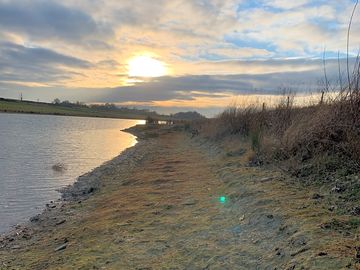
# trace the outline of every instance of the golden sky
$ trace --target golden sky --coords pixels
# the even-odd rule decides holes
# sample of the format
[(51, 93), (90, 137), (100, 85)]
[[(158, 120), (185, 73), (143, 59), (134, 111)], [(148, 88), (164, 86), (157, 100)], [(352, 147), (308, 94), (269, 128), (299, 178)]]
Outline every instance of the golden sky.
[[(276, 95), (284, 88), (291, 88), (301, 94), (309, 90), (316, 91), (323, 76), (323, 52), (326, 51), (327, 65), (330, 79), (338, 75), (337, 59), (339, 51), (342, 70), (345, 71), (346, 33), (350, 15), (354, 4), (353, 0), (336, 1), (332, 0), (302, 0), (296, 1), (274, 0), (245, 1), (241, 0), (156, 0), (152, 1), (134, 0), (0, 0), (0, 97), (18, 98), (20, 91), (28, 99), (50, 101), (55, 98), (93, 102), (110, 102), (122, 105), (149, 107), (164, 111), (173, 111), (196, 109), (210, 112), (220, 110), (235, 100), (256, 99)], [(351, 32), (350, 57), (356, 55), (360, 39), (360, 13), (356, 11)]]

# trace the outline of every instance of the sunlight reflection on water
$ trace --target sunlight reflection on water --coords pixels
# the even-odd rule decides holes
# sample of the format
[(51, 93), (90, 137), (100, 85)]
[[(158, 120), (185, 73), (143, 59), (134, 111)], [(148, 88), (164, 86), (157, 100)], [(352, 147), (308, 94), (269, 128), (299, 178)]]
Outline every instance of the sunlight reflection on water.
[[(145, 121), (112, 119), (35, 115), (9, 114), (0, 114), (0, 233), (8, 230), (10, 226), (25, 221), (30, 217), (39, 212), (48, 201), (57, 199), (60, 195), (56, 190), (74, 182), (78, 176), (85, 173), (118, 155), (125, 149), (132, 146), (136, 143), (136, 138), (130, 134), (119, 131), (137, 124), (143, 124)], [(61, 164), (65, 167), (60, 170), (53, 170), (55, 164)]]

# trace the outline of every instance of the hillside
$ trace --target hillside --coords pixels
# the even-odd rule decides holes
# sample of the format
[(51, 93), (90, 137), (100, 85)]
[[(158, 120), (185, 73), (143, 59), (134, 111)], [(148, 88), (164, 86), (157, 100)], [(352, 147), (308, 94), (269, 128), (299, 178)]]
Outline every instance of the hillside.
[(169, 117), (165, 115), (160, 115), (155, 112), (152, 112), (147, 110), (143, 110), (124, 108), (118, 108), (112, 104), (98, 105), (93, 105), (89, 106), (79, 103), (71, 103), (67, 101), (55, 103), (48, 103), (28, 101), (21, 101), (17, 100), (0, 98), (0, 112), (17, 113), (43, 114), (54, 115), (74, 116), (91, 117), (115, 118), (126, 119), (145, 119), (149, 116), (161, 120), (165, 120)]

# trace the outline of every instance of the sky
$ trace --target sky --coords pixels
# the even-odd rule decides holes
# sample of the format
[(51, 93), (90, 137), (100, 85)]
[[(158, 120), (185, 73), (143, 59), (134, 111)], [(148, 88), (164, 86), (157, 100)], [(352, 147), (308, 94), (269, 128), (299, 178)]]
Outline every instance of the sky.
[[(89, 103), (100, 103), (109, 102), (124, 106), (146, 107), (162, 112), (172, 112), (188, 110), (197, 110), (208, 115), (218, 112), (230, 104), (250, 100), (275, 97), (284, 89), (290, 89), (301, 95), (316, 91), (321, 87), (324, 76), (323, 60), (325, 55), (327, 76), (335, 83), (338, 76), (338, 53), (341, 73), (346, 71), (346, 48), (347, 28), (355, 0), (299, 0), (295, 1), (277, 0), (151, 0), (0, 0), (0, 97), (19, 98), (21, 92), (25, 99), (49, 102), (56, 98)], [(360, 46), (360, 11), (356, 10), (350, 40), (350, 58), (356, 56)]]

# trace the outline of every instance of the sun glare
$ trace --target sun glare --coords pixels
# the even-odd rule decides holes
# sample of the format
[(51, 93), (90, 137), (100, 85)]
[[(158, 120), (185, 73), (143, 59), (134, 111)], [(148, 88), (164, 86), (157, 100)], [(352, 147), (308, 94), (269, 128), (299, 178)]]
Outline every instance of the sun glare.
[(149, 56), (137, 56), (129, 60), (128, 65), (128, 73), (129, 77), (158, 77), (163, 76), (167, 74), (167, 69), (164, 63), (156, 59)]

